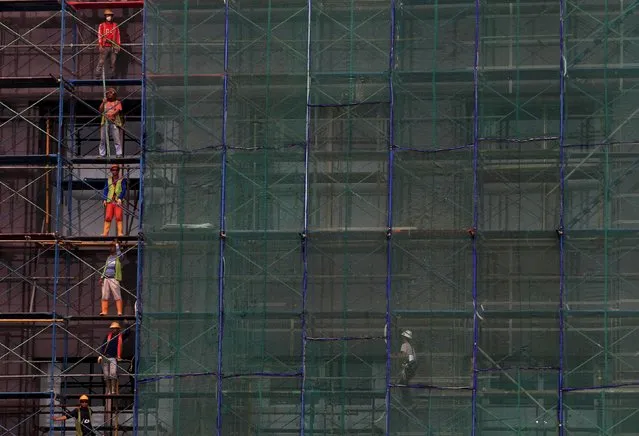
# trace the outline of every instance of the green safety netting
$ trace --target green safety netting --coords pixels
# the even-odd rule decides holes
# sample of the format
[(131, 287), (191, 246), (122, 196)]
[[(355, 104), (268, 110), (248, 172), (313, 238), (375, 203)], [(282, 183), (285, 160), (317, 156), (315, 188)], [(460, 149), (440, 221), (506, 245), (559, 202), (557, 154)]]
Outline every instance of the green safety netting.
[[(636, 319), (637, 162), (635, 89), (639, 75), (635, 64), (637, 16), (634, 2), (550, 1), (292, 1), (164, 2), (149, 0), (146, 5), (146, 147), (144, 183), (144, 272), (141, 311), (138, 420), (156, 424), (170, 434), (426, 434), (632, 434), (639, 424), (635, 413), (639, 359), (632, 341), (639, 323)], [(410, 328), (420, 364), (408, 387), (398, 385), (400, 332)]]

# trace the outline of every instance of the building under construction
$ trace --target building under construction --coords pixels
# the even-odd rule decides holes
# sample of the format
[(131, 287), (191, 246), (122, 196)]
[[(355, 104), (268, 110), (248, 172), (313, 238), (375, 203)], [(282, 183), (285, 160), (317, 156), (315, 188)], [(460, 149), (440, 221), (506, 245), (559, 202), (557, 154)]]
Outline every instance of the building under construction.
[[(77, 407), (80, 394), (89, 396), (92, 425), (99, 435), (556, 435), (635, 435), (639, 426), (639, 347), (635, 343), (639, 321), (639, 137), (639, 2), (628, 0), (430, 0), (117, 0), (113, 1), (15, 0), (0, 2), (0, 435), (75, 435), (75, 422), (51, 419)], [(116, 357), (107, 355), (113, 322), (122, 326)], [(116, 388), (102, 370), (107, 359), (117, 362)], [(116, 239), (119, 251), (115, 276), (107, 274)], [(114, 303), (107, 280), (116, 281), (121, 298)], [(406, 378), (405, 345), (409, 343), (412, 374)]]

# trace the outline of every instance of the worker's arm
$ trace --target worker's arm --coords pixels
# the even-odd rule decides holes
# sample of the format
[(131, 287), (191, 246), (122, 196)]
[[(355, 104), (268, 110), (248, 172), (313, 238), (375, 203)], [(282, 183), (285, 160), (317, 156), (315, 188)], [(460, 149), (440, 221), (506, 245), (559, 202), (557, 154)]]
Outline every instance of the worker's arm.
[(102, 282), (105, 277), (106, 270), (108, 262), (108, 258), (104, 265), (101, 271), (100, 276), (100, 282)]
[(105, 42), (105, 27), (103, 23), (101, 23), (98, 28), (98, 45), (101, 47), (103, 47)]
[(113, 30), (113, 41), (115, 44), (114, 50), (117, 52), (115, 53), (119, 52), (120, 48), (121, 40), (119, 26)]
[(103, 189), (103, 200), (106, 201), (107, 201), (108, 197), (109, 184), (108, 177), (107, 180)]
[(124, 178), (121, 183), (121, 192), (118, 198), (121, 200), (124, 199), (126, 192), (127, 187), (126, 183), (127, 179), (125, 178)]
[(63, 409), (62, 413), (65, 415), (59, 416), (55, 416), (51, 419), (54, 421), (65, 421), (70, 418), (75, 418), (74, 412), (70, 412), (69, 410), (65, 409)]
[[(105, 337), (104, 343), (100, 346), (99, 350), (98, 350), (101, 355), (102, 355), (105, 353), (107, 345), (108, 345), (108, 337), (109, 336)], [(101, 356), (99, 358), (101, 361)]]

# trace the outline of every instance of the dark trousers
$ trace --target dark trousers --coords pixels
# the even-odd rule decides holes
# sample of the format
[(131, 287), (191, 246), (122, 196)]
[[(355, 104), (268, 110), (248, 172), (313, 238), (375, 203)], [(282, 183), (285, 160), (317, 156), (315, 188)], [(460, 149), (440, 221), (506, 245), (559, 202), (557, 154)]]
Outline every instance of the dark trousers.
[[(399, 376), (398, 384), (402, 385), (406, 385), (410, 384), (410, 380), (414, 377), (417, 369), (417, 361), (413, 360), (402, 365), (402, 369)], [(404, 387), (400, 387), (402, 399), (402, 402), (405, 407), (410, 407), (412, 404), (412, 397), (411, 393), (410, 388)]]
[(104, 67), (104, 64), (107, 57), (110, 57), (111, 72), (114, 73), (115, 71), (116, 62), (117, 58), (117, 54), (113, 46), (108, 47), (99, 47), (99, 58), (98, 65), (96, 69), (96, 73), (101, 73)]

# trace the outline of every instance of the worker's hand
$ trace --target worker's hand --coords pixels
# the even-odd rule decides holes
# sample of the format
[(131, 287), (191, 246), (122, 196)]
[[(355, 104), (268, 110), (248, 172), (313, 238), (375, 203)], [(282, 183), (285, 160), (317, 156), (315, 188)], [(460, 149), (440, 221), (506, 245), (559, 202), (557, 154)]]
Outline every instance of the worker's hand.
[(97, 360), (97, 363), (100, 364), (102, 363), (102, 356), (99, 356)]
[(105, 199), (103, 202), (103, 206), (105, 206), (106, 208), (107, 202)]
[(120, 199), (115, 200), (117, 201), (118, 206), (121, 206), (122, 202), (122, 200)]
[(116, 55), (119, 54), (120, 50), (120, 47), (119, 46), (115, 46), (113, 50)]

